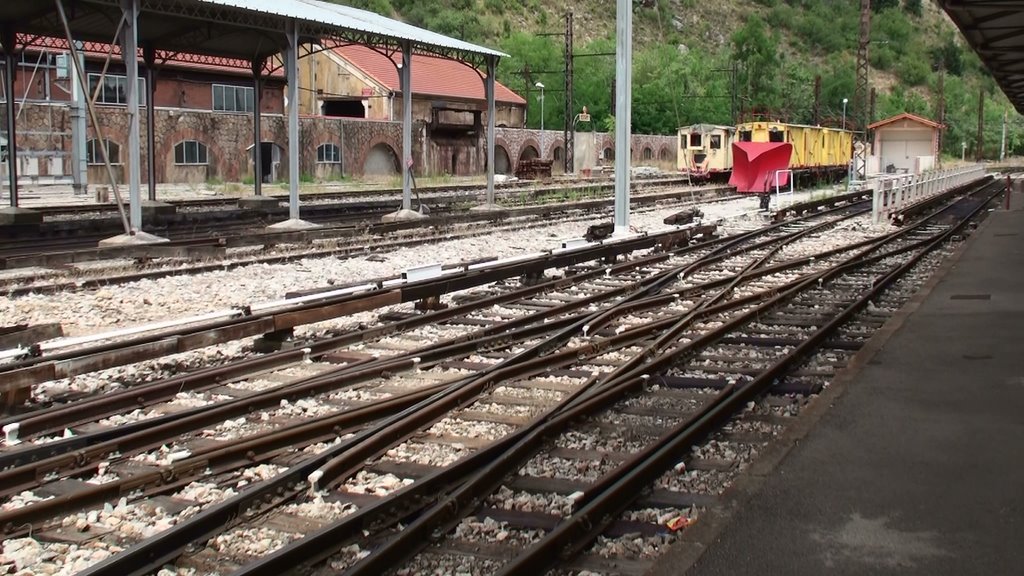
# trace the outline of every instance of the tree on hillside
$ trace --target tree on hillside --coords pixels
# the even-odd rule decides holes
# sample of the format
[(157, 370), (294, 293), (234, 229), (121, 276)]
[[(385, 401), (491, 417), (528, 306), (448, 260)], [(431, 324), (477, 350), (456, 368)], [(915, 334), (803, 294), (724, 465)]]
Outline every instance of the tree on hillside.
[(758, 15), (750, 15), (745, 25), (736, 31), (732, 36), (733, 52), (733, 60), (738, 64), (738, 82), (742, 100), (749, 104), (743, 108), (771, 111), (777, 111), (781, 102), (778, 80), (780, 63), (777, 47), (779, 39), (768, 34), (764, 21)]
[(527, 127), (539, 128), (541, 109), (538, 99), (540, 92), (535, 86), (538, 81), (545, 85), (544, 126), (551, 129), (563, 126), (564, 108), (564, 57), (560, 47), (550, 37), (533, 35), (525, 32), (517, 32), (502, 41), (500, 49), (510, 55), (500, 60), (496, 76), (497, 80), (515, 92), (528, 99), (527, 110)]

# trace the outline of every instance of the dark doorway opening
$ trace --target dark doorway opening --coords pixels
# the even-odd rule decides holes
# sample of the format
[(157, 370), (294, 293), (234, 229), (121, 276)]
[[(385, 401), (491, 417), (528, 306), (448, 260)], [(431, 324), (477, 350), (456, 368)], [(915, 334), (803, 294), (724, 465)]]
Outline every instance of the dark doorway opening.
[(275, 148), (274, 144), (269, 142), (261, 142), (260, 147), (260, 160), (261, 164), (259, 169), (261, 182), (270, 184), (273, 180), (274, 147)]
[(366, 110), (362, 100), (325, 100), (322, 107), (322, 113), (324, 116), (335, 117), (366, 118)]

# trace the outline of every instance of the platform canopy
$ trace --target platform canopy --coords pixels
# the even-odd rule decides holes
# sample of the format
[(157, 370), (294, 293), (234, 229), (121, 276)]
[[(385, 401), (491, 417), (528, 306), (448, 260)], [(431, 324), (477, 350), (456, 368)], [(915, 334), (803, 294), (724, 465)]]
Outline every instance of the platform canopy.
[[(286, 24), (295, 21), (302, 44), (357, 43), (399, 49), (403, 43), (411, 43), (413, 51), (456, 59), (480, 66), (489, 57), (503, 57), (503, 53), (390, 19), (368, 11), (317, 0), (139, 0), (138, 44), (170, 51), (233, 58), (251, 62), (276, 55), (287, 45)], [(67, 13), (72, 34), (78, 40), (111, 43), (123, 14), (120, 0), (61, 0)], [(63, 37), (65, 33), (53, 0), (0, 0), (0, 25), (18, 33), (48, 37)]]
[(971, 48), (976, 52), (1018, 112), (1024, 114), (1024, 0), (987, 0), (979, 1), (957, 0), (940, 0), (939, 3), (962, 32)]

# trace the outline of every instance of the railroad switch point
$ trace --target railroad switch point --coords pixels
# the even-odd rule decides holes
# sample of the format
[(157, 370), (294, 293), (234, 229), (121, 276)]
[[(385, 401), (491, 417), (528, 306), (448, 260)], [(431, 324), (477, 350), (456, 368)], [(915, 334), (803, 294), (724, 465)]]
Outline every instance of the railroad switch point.
[(534, 286), (542, 283), (547, 280), (543, 271), (533, 271), (525, 274), (520, 277), (520, 283), (524, 286)]
[(433, 311), (446, 309), (449, 305), (442, 303), (440, 295), (433, 295), (420, 300), (416, 301), (415, 305), (415, 309), (419, 311)]
[(289, 328), (265, 334), (254, 341), (253, 346), (254, 351), (260, 353), (268, 353), (288, 349), (292, 349), (298, 346), (299, 342), (294, 339), (294, 330)]

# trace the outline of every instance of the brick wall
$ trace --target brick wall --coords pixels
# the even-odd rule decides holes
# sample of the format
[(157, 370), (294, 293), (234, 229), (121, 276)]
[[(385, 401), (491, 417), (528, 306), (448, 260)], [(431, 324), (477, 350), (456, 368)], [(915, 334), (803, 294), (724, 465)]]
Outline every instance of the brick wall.
[[(253, 141), (251, 116), (247, 114), (219, 113), (157, 108), (156, 117), (156, 177), (158, 182), (240, 181), (254, 177), (250, 151)], [(317, 117), (301, 117), (300, 122), (300, 170), (303, 175), (324, 179), (334, 178), (341, 175), (360, 176), (374, 146), (385, 146), (401, 160), (401, 122)], [(440, 174), (477, 175), (485, 172), (485, 131), (461, 136), (432, 135), (424, 122), (413, 122), (413, 156), (416, 174)], [(63, 105), (30, 103), (25, 105), (19, 120), (19, 156), (44, 155), (63, 157), (63, 170), (66, 175), (70, 169), (71, 131), (69, 109)], [(520, 158), (534, 157), (543, 150), (544, 159), (561, 158), (564, 145), (561, 132), (505, 128), (496, 128), (496, 168), (512, 172)], [(674, 164), (675, 136), (633, 135), (633, 160), (635, 165), (657, 165), (669, 170)], [(128, 118), (123, 107), (99, 107), (100, 132), (120, 147), (117, 174), (123, 173), (128, 156), (127, 144)], [(284, 116), (268, 114), (262, 117), (262, 140), (279, 147), (279, 164), (276, 168), (276, 179), (285, 180), (289, 170), (287, 152), (287, 124)], [(197, 141), (206, 146), (208, 164), (201, 166), (183, 166), (175, 163), (175, 146), (184, 141)], [(317, 148), (324, 144), (338, 145), (342, 165), (317, 163)], [(103, 181), (107, 179), (105, 167), (90, 167), (90, 181)], [(614, 148), (612, 134), (598, 134), (599, 149)], [(142, 131), (142, 160), (146, 162), (146, 137), (144, 121)], [(47, 175), (46, 162), (40, 162), (40, 175)], [(87, 138), (96, 138), (96, 130), (90, 125)], [(652, 159), (644, 160), (644, 149), (651, 150)], [(502, 158), (503, 154), (508, 157), (507, 168)]]

